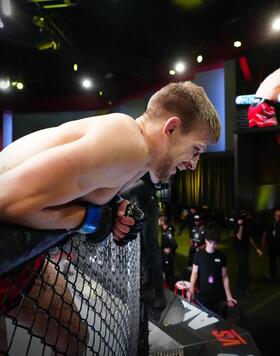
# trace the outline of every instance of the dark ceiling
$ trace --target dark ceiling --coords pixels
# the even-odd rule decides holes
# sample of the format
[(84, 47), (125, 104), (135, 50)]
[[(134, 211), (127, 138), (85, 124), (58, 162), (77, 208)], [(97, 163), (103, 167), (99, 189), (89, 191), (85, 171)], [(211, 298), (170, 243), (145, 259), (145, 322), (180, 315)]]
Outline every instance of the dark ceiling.
[[(30, 95), (64, 95), (81, 94), (82, 90), (79, 84), (79, 79), (86, 74), (95, 81), (95, 91), (103, 90), (108, 99), (119, 99), (124, 96), (136, 93), (157, 83), (171, 80), (168, 72), (175, 60), (180, 58), (188, 61), (190, 70), (198, 66), (196, 56), (202, 52), (206, 61), (203, 65), (210, 64), (237, 56), (258, 46), (258, 41), (262, 41), (262, 35), (266, 30), (267, 22), (272, 14), (276, 14), (280, 7), (279, 1), (270, 1), (244, 0), (240, 1), (220, 0), (31, 0), (10, 0), (12, 5), (12, 17), (0, 16), (4, 24), (0, 31), (0, 53), (1, 77), (7, 76), (12, 80), (22, 80), (25, 86), (23, 93)], [(241, 49), (234, 48), (231, 43), (238, 38), (245, 44)], [(80, 69), (76, 72), (73, 71), (73, 63), (78, 63)]]

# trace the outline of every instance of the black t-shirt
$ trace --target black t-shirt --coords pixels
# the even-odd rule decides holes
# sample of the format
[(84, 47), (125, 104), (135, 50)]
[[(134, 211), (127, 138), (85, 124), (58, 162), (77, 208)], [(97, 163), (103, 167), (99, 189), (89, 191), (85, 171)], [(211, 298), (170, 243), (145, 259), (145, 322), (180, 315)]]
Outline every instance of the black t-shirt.
[(205, 227), (199, 227), (193, 226), (191, 229), (190, 233), (190, 237), (193, 242), (194, 247), (198, 247), (202, 246), (205, 242), (205, 236), (206, 230), (205, 232)]
[(169, 225), (167, 229), (162, 229), (162, 238), (161, 245), (162, 249), (166, 248), (170, 248), (172, 249), (172, 253), (174, 253), (177, 248), (177, 244), (174, 235), (174, 229), (173, 225)]
[(223, 296), (225, 295), (222, 277), (222, 267), (226, 267), (227, 263), (226, 256), (222, 251), (216, 250), (212, 253), (207, 252), (206, 250), (202, 250), (195, 253), (194, 257), (193, 264), (199, 267), (198, 271), (199, 289), (201, 294), (206, 296), (213, 297)]

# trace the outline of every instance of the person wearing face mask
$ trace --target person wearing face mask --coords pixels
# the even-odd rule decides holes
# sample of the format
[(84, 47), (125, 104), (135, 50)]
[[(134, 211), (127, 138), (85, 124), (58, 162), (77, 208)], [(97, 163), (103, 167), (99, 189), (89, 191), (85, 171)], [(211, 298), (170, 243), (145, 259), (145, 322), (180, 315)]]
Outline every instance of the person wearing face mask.
[(202, 219), (201, 215), (195, 214), (193, 220), (193, 225), (190, 229), (190, 246), (188, 260), (188, 265), (190, 268), (193, 264), (193, 258), (196, 251), (204, 250), (205, 246), (205, 235), (206, 231), (203, 218)]

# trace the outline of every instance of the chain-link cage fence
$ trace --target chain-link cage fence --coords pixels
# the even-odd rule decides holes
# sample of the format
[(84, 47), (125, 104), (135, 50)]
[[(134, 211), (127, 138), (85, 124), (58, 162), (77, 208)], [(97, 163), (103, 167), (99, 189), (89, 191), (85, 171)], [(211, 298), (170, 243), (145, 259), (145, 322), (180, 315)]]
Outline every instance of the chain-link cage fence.
[(17, 268), (11, 272), (7, 272), (0, 277), (0, 355), (27, 355), (32, 356), (49, 355), (137, 355), (141, 315), (140, 310), (140, 245), (139, 238), (123, 247), (118, 247), (109, 237), (104, 244), (90, 244), (83, 235), (76, 235), (58, 247), (52, 248), (48, 252)]

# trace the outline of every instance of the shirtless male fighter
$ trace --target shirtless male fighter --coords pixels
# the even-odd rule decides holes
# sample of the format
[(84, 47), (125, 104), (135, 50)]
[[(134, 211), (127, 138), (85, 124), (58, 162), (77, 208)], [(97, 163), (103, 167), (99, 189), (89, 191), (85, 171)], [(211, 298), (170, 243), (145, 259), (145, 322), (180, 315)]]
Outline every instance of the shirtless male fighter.
[[(91, 204), (100, 205), (106, 204), (117, 194), (148, 172), (153, 183), (169, 180), (176, 170), (195, 169), (201, 153), (205, 151), (208, 144), (216, 142), (220, 134), (220, 125), (217, 113), (202, 88), (190, 82), (170, 83), (154, 94), (149, 101), (146, 112), (135, 120), (129, 116), (119, 113), (86, 118), (35, 132), (19, 139), (8, 146), (0, 154), (0, 218), (3, 223), (25, 226), (35, 229), (80, 229), (83, 225), (87, 212)], [(87, 331), (85, 326), (81, 327), (80, 316), (76, 309), (69, 289), (64, 295), (64, 299), (73, 305), (72, 311), (68, 304), (64, 304), (65, 310), (60, 314), (62, 303), (57, 295), (53, 296), (53, 290), (45, 288), (45, 292), (40, 296), (39, 305), (47, 305), (51, 297), (56, 298), (55, 307), (50, 312), (54, 319), (59, 319), (61, 325), (68, 325), (71, 317), (70, 331), (79, 336), (80, 340), (86, 340)], [(128, 201), (123, 201), (119, 206), (112, 231), (114, 240), (119, 241), (125, 237), (134, 223), (133, 219), (124, 215)], [(59, 341), (55, 346), (57, 351), (72, 355), (82, 354), (81, 348), (64, 332), (60, 330)], [(35, 322), (32, 327), (36, 334), (43, 335), (50, 344), (57, 330), (55, 322), (45, 335), (44, 316), (37, 313)], [(24, 300), (17, 318), (20, 322), (30, 326), (33, 319), (30, 302)], [(62, 290), (65, 282), (61, 276), (56, 281), (57, 273), (50, 265), (44, 271), (50, 284)], [(16, 306), (7, 299), (5, 312), (11, 316), (15, 315)], [(28, 294), (35, 297), (41, 282), (35, 280)], [(0, 278), (0, 301), (2, 288)]]

